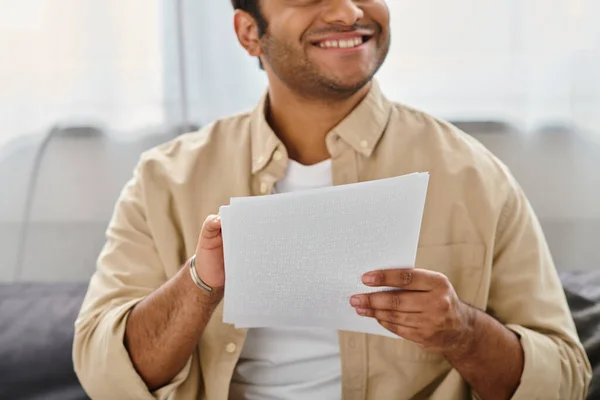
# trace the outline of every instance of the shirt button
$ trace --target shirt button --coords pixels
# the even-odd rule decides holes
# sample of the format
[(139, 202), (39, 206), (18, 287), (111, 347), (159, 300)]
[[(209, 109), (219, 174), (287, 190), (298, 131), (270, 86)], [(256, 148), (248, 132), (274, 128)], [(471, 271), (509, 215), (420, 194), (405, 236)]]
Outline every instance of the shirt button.
[(232, 343), (228, 343), (226, 347), (226, 351), (229, 353), (234, 353), (236, 351), (237, 347), (237, 345), (235, 343), (231, 342)]
[(267, 183), (263, 182), (260, 185), (260, 193), (263, 194), (267, 194), (268, 188), (268, 187)]
[(275, 151), (273, 155), (273, 159), (276, 161), (280, 161), (283, 157), (282, 153), (279, 151)]
[(266, 159), (262, 156), (261, 156), (257, 158), (257, 162), (258, 164), (262, 164), (265, 160)]
[(368, 148), (369, 144), (367, 140), (361, 140), (360, 143), (360, 147), (365, 149)]

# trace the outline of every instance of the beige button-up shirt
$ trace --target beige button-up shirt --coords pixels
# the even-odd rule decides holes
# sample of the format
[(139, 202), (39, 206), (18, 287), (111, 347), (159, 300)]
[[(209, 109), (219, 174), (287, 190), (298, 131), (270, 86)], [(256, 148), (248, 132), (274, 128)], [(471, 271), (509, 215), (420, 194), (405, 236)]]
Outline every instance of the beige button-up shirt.
[[(584, 399), (592, 372), (576, 332), (564, 294), (538, 221), (518, 184), (505, 167), (477, 141), (452, 126), (419, 111), (386, 100), (375, 82), (368, 96), (325, 139), (331, 157), (334, 186), (429, 170), (430, 182), (415, 267), (438, 271), (448, 276), (461, 300), (488, 312), (519, 335), (525, 355), (524, 373), (514, 398), (526, 400)], [(247, 333), (222, 322), (222, 304), (214, 313), (186, 367), (165, 387), (151, 394), (136, 372), (123, 343), (126, 320), (132, 307), (172, 277), (195, 251), (202, 221), (232, 197), (270, 194), (275, 182), (284, 176), (288, 159), (286, 149), (265, 120), (266, 95), (254, 111), (219, 121), (144, 153), (131, 180), (123, 189), (107, 232), (107, 240), (75, 326), (74, 357), (75, 369), (85, 389), (93, 399), (227, 399), (231, 379)], [(474, 395), (461, 377), (441, 355), (427, 353), (408, 341), (343, 331), (339, 332), (342, 369), (342, 397), (346, 400), (371, 399), (420, 399), (449, 400), (470, 398)]]

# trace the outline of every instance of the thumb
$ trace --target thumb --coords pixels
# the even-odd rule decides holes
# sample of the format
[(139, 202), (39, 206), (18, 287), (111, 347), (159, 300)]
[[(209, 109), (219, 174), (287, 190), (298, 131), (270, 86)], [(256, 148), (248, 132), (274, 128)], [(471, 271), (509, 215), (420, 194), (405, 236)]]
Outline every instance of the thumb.
[(216, 215), (209, 215), (204, 222), (201, 234), (201, 238), (209, 240), (213, 239), (218, 237), (221, 231), (221, 221), (220, 216)]

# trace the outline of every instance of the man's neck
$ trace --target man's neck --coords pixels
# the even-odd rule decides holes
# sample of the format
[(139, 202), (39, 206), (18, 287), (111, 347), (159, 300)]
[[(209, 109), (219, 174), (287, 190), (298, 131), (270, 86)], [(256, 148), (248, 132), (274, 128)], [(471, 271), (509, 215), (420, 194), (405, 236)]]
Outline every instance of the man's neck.
[(268, 122), (286, 148), (291, 159), (305, 165), (311, 165), (330, 158), (325, 141), (326, 135), (354, 109), (364, 98), (370, 90), (371, 82), (347, 99), (333, 101), (327, 100), (317, 101), (301, 97), (283, 85), (271, 84), (269, 88), (269, 100), (266, 112)]

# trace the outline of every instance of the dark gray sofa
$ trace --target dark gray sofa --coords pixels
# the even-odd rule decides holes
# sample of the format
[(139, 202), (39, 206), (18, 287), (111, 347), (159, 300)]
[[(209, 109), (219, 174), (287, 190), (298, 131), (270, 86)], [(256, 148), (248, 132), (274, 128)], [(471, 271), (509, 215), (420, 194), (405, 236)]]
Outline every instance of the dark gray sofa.
[[(174, 137), (181, 129), (156, 127), (139, 132), (122, 133), (105, 131), (94, 126), (57, 126), (45, 134), (22, 137), (0, 148), (0, 188), (9, 188), (0, 193), (0, 399), (77, 399), (86, 398), (74, 375), (71, 360), (71, 345), (74, 320), (86, 289), (85, 281), (91, 276), (98, 253), (104, 242), (104, 232), (119, 192), (127, 180), (142, 151)], [(544, 132), (531, 136), (500, 127), (463, 124), (462, 129), (471, 133), (504, 161), (520, 181), (539, 215), (557, 266), (563, 271), (561, 275), (579, 332), (594, 366), (596, 376), (589, 399), (600, 399), (600, 248), (597, 240), (600, 230), (600, 145), (572, 132)]]
[[(54, 283), (37, 284), (19, 283), (0, 285), (0, 399), (45, 400), (75, 400), (87, 398), (79, 384), (74, 373), (71, 356), (71, 350), (73, 334), (73, 324), (87, 287), (84, 283)], [(593, 365), (595, 375), (588, 399), (600, 399), (600, 271), (564, 271), (561, 276), (579, 333)]]
[(87, 283), (12, 283), (14, 284), (0, 284), (0, 399), (70, 400), (87, 399), (86, 394), (78, 383), (73, 368), (71, 352), (75, 320), (87, 288)]

